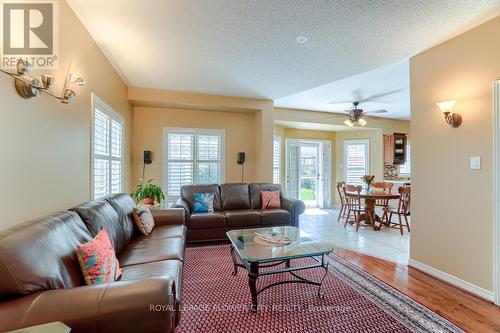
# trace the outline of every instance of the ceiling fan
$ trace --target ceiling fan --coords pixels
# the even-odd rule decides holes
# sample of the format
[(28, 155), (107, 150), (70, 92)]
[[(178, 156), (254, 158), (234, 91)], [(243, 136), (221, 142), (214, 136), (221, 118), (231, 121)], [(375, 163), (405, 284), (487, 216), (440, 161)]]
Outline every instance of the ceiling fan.
[[(344, 124), (352, 128), (356, 122), (363, 127), (367, 125), (366, 115), (385, 113), (388, 111), (383, 109), (379, 110), (369, 111), (367, 112), (362, 109), (359, 109), (358, 106), (361, 103), (357, 101), (353, 103), (354, 108), (348, 110), (344, 110), (347, 114), (348, 119), (344, 120)], [(339, 114), (339, 115), (330, 116), (329, 118), (345, 117), (346, 115)]]

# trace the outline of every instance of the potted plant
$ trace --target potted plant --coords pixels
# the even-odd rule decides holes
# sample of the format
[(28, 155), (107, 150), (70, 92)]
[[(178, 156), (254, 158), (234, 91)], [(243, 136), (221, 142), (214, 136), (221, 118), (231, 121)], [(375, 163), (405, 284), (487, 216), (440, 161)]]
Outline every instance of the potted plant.
[(160, 186), (152, 183), (153, 178), (146, 182), (142, 179), (140, 179), (140, 182), (137, 187), (134, 193), (131, 194), (132, 197), (139, 201), (142, 200), (145, 205), (154, 205), (155, 201), (160, 202), (165, 199), (164, 194)]

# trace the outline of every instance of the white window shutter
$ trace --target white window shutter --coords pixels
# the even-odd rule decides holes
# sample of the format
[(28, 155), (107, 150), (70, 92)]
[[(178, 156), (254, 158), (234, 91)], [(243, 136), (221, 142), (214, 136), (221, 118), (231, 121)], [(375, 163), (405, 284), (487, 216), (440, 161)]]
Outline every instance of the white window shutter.
[(362, 178), (363, 176), (368, 174), (369, 170), (368, 161), (368, 143), (363, 140), (352, 140), (344, 145), (345, 153), (344, 151), (345, 157), (344, 165), (345, 171), (345, 181), (347, 184), (360, 185), (364, 185)]
[(207, 130), (169, 129), (166, 135), (166, 190), (167, 196), (171, 199), (178, 197), (182, 186), (193, 184), (202, 184), (221, 183), (223, 170), (224, 156), (223, 144), (224, 136), (222, 131), (212, 130)]
[(100, 198), (110, 194), (122, 192), (123, 188), (123, 117), (114, 111), (96, 96), (94, 95), (94, 101), (93, 140), (92, 154), (93, 156), (93, 172), (92, 191), (94, 199)]
[(281, 137), (277, 135), (274, 135), (273, 152), (273, 183), (278, 184), (282, 183), (281, 182)]
[(108, 155), (109, 151), (109, 135), (108, 135), (110, 123), (110, 118), (106, 115), (100, 111), (96, 109), (94, 115), (94, 143), (93, 141), (94, 148), (94, 154), (103, 155)]
[(402, 176), (408, 175), (408, 177), (411, 173), (410, 164), (411, 166), (411, 146), (409, 141), (408, 140), (406, 147), (406, 159), (405, 163), (399, 166), (399, 174)]

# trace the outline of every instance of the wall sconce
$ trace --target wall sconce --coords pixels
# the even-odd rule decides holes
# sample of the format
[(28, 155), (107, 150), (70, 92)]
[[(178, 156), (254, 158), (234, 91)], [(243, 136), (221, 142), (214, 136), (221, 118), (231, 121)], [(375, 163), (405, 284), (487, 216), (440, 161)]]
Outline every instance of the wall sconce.
[(50, 91), (50, 88), (53, 84), (55, 80), (53, 76), (43, 74), (41, 76), (41, 80), (34, 78), (28, 75), (28, 74), (34, 66), (28, 62), (19, 58), (16, 68), (16, 73), (10, 72), (0, 69), (0, 71), (10, 76), (15, 79), (15, 88), (20, 96), (26, 99), (39, 96), (42, 93), (47, 94), (59, 100), (65, 104), (69, 104), (70, 100), (76, 96), (75, 92), (71, 89), (69, 89), (69, 85), (72, 84), (76, 86), (83, 86), (85, 82), (84, 78), (79, 77), (74, 80), (70, 74), (65, 82), (62, 96), (58, 96)]
[(454, 100), (449, 100), (451, 101), (446, 101), (438, 103), (437, 104), (441, 111), (444, 115), (446, 122), (451, 126), (455, 128), (459, 127), (462, 123), (462, 119), (461, 115), (457, 113), (453, 113), (453, 111), (456, 101)]

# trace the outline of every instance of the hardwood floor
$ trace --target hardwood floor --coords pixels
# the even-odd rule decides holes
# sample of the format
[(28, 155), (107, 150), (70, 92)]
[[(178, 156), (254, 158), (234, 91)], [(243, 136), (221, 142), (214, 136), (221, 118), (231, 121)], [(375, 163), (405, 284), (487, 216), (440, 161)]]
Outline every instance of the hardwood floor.
[(336, 253), (343, 258), (357, 265), (366, 271), (437, 313), (469, 332), (500, 332), (500, 308), (489, 302), (481, 299), (408, 266), (343, 249), (337, 249)]

